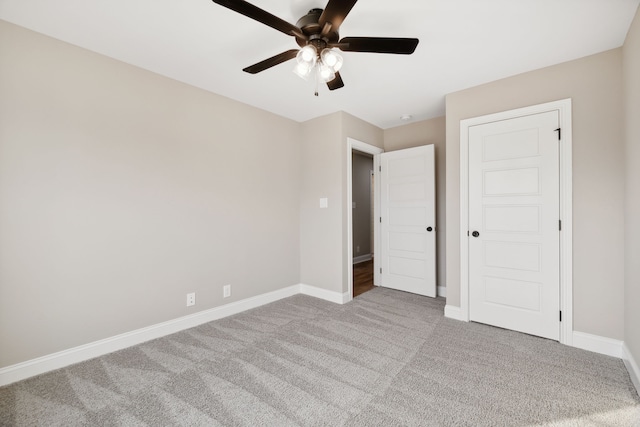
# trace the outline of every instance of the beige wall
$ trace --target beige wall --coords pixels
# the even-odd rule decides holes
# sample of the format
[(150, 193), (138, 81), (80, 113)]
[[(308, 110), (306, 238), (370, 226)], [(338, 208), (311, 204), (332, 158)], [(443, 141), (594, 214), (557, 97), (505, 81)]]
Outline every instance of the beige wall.
[(441, 151), (438, 157), (442, 162), (443, 167), (438, 169), (444, 169), (446, 129), (446, 120), (444, 116), (434, 118), (387, 129), (384, 130), (384, 148), (386, 152), (432, 144), (435, 145), (436, 152)]
[(436, 244), (437, 286), (446, 288), (446, 226), (446, 212), (445, 208), (446, 202), (445, 194), (446, 186), (446, 121), (444, 116), (435, 118), (384, 130), (384, 148), (386, 152), (432, 144), (435, 146), (436, 197)]
[(625, 232), (625, 331), (624, 339), (625, 343), (630, 350), (636, 362), (640, 364), (640, 191), (640, 21), (640, 8), (636, 15), (626, 39), (623, 49), (623, 77), (625, 93), (624, 100), (626, 121), (625, 126), (626, 191)]
[[(342, 123), (341, 123), (343, 143), (342, 143), (346, 151), (346, 139), (349, 138), (355, 139), (368, 144), (379, 148), (383, 148), (384, 138), (384, 131), (380, 128), (345, 112), (341, 112)], [(346, 163), (344, 163), (345, 169), (346, 172)], [(342, 159), (346, 161), (346, 156)]]
[[(346, 113), (337, 113), (300, 124), (0, 21), (0, 206), (0, 348), (0, 368), (16, 363), (302, 282), (335, 292), (346, 292), (351, 266), (346, 266), (346, 140), (348, 136), (382, 148), (382, 130)], [(185, 308), (185, 294), (196, 291), (197, 306)], [(232, 298), (221, 301), (222, 285), (232, 284)], [(319, 197), (328, 197), (329, 209), (319, 209)]]
[(460, 278), (459, 251), (459, 124), (462, 119), (568, 98), (573, 99), (573, 202), (574, 330), (616, 339), (623, 339), (624, 295), (624, 163), (622, 88), (622, 49), (610, 51), (508, 78), (448, 95), (446, 99), (447, 157), (446, 161), (447, 257), (447, 302), (455, 307), (459, 305)]
[[(301, 166), (302, 174), (300, 234), (301, 244), (301, 268), (300, 277), (301, 283), (341, 293), (348, 292), (348, 276), (353, 267), (347, 263), (348, 246), (347, 237), (347, 181), (346, 170), (347, 154), (347, 138), (352, 138), (382, 148), (382, 130), (347, 113), (339, 112), (302, 123), (302, 147)], [(328, 208), (320, 209), (318, 200), (322, 197), (328, 197)]]
[[(0, 368), (6, 366), (227, 303), (299, 283), (300, 124), (0, 21), (0, 237)], [(186, 292), (197, 292), (197, 306), (185, 307)], [(222, 300), (222, 285), (232, 284), (232, 298)]]
[[(318, 287), (337, 292), (343, 293), (342, 278), (343, 259), (342, 246), (342, 208), (343, 204), (342, 181), (342, 151), (346, 151), (346, 147), (342, 150), (341, 139), (341, 112), (311, 120), (302, 124), (301, 154), (300, 239), (300, 283)], [(319, 208), (319, 198), (328, 198), (328, 208)]]
[(373, 156), (361, 154), (363, 153), (354, 152), (352, 158), (352, 197), (355, 208), (352, 205), (353, 233), (353, 249), (352, 254), (354, 258), (361, 256), (368, 255), (373, 252), (373, 243), (371, 237), (372, 221), (371, 184), (371, 173), (373, 170)]

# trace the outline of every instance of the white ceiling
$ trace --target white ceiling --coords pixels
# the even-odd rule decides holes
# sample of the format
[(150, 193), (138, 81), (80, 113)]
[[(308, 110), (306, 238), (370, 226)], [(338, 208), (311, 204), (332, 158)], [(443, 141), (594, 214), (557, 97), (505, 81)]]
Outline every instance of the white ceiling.
[[(313, 96), (313, 85), (292, 74), (293, 60), (255, 75), (244, 73), (243, 68), (286, 50), (298, 47), (293, 38), (207, 0), (0, 0), (0, 18), (44, 34), (154, 72), (298, 121), (303, 121), (340, 110), (345, 111), (382, 128), (401, 125), (400, 115), (411, 114), (416, 121), (443, 115), (445, 94), (487, 82), (622, 46), (640, 0), (393, 0), (359, 0), (341, 27), (340, 36), (417, 37), (420, 42), (413, 56), (343, 52), (345, 63), (341, 73), (346, 87), (332, 92), (322, 86), (319, 97)], [(324, 7), (324, 0), (249, 0), (255, 5), (293, 24), (312, 7)]]

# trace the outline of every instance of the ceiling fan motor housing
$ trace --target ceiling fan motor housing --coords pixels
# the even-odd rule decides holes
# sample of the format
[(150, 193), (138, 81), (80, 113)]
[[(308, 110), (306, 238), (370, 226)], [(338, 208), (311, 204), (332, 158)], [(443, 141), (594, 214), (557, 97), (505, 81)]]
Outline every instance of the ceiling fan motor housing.
[(339, 33), (330, 29), (326, 34), (322, 35), (323, 29), (319, 23), (319, 19), (324, 9), (315, 8), (310, 10), (307, 14), (298, 20), (296, 24), (308, 38), (307, 40), (296, 36), (296, 41), (301, 48), (309, 44), (313, 44), (320, 53), (330, 43), (336, 43), (339, 39)]

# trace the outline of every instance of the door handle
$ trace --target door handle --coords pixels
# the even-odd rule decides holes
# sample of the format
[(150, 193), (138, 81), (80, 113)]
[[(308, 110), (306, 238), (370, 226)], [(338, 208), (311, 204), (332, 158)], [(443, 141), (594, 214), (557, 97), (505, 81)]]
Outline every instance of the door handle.
[(472, 234), (472, 236), (477, 238), (478, 236), (479, 238), (480, 233), (477, 231), (473, 231)]
[(434, 229), (430, 226), (425, 229), (429, 232), (430, 232)]

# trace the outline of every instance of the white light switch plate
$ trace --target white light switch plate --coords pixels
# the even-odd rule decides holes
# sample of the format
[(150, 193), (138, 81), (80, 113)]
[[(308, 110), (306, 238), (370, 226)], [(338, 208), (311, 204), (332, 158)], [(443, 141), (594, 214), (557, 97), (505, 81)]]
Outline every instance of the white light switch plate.
[(320, 208), (328, 208), (328, 198), (320, 198), (319, 203)]

